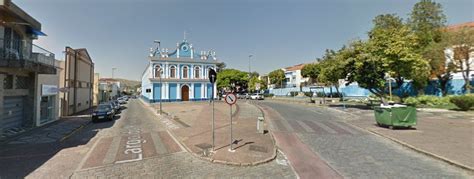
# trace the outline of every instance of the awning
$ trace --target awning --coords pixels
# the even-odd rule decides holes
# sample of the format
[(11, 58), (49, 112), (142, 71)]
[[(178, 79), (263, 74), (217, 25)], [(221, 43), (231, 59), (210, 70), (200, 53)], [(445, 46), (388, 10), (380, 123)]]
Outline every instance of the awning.
[(38, 36), (47, 36), (47, 35), (39, 30), (38, 30), (31, 28), (30, 29), (30, 33), (35, 35)]

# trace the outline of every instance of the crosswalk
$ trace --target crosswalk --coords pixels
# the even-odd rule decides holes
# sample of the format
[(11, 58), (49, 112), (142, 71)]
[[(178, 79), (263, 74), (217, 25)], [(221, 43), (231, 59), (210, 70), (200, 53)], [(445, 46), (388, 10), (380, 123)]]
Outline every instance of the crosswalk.
[(364, 134), (359, 130), (350, 126), (349, 125), (339, 121), (321, 120), (295, 120), (297, 119), (289, 120), (278, 119), (271, 121), (270, 126), (274, 131), (284, 132), (307, 133), (323, 134), (332, 135), (359, 135)]
[(81, 169), (92, 168), (112, 164), (132, 162), (139, 161), (147, 158), (163, 156), (182, 151), (179, 146), (166, 131), (160, 131), (158, 132), (146, 132), (137, 134), (109, 137), (104, 137), (99, 139), (80, 166)]

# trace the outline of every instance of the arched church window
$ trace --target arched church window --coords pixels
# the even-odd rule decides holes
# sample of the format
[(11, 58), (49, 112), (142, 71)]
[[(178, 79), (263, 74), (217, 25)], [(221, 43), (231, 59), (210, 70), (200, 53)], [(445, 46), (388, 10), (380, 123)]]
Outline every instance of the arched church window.
[(200, 67), (198, 66), (197, 65), (194, 69), (195, 78), (200, 78)]
[(155, 78), (159, 78), (161, 75), (161, 66), (155, 66), (154, 71), (154, 76)]
[(181, 69), (183, 70), (182, 75), (183, 73), (183, 78), (188, 78), (188, 68), (189, 67), (185, 66)]
[(175, 66), (171, 66), (170, 69), (170, 78), (176, 78), (176, 67)]

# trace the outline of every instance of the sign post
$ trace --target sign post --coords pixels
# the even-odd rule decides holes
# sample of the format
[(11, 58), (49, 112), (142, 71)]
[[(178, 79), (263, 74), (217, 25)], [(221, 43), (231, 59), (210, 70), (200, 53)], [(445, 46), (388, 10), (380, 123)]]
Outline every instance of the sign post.
[(211, 69), (210, 68), (208, 76), (211, 84), (212, 84), (212, 93), (211, 97), (212, 107), (212, 151), (214, 151), (215, 147), (215, 123), (214, 106), (214, 86), (217, 76), (217, 74), (215, 70)]
[(232, 125), (232, 105), (233, 105), (237, 102), (237, 98), (235, 94), (231, 93), (228, 93), (225, 97), (225, 101), (230, 107), (230, 147), (228, 151), (231, 152), (235, 152), (235, 150), (233, 150), (233, 146), (232, 148), (233, 142)]

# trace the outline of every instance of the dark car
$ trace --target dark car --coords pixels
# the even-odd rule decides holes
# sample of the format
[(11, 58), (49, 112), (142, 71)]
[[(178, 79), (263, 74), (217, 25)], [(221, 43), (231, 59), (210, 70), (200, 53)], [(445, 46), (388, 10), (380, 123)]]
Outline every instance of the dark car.
[(92, 122), (97, 122), (100, 120), (109, 120), (109, 121), (113, 120), (114, 116), (114, 110), (112, 105), (110, 104), (100, 104), (92, 114)]
[(116, 101), (111, 101), (109, 103), (112, 107), (112, 108), (116, 114), (117, 113), (120, 111), (120, 104)]

